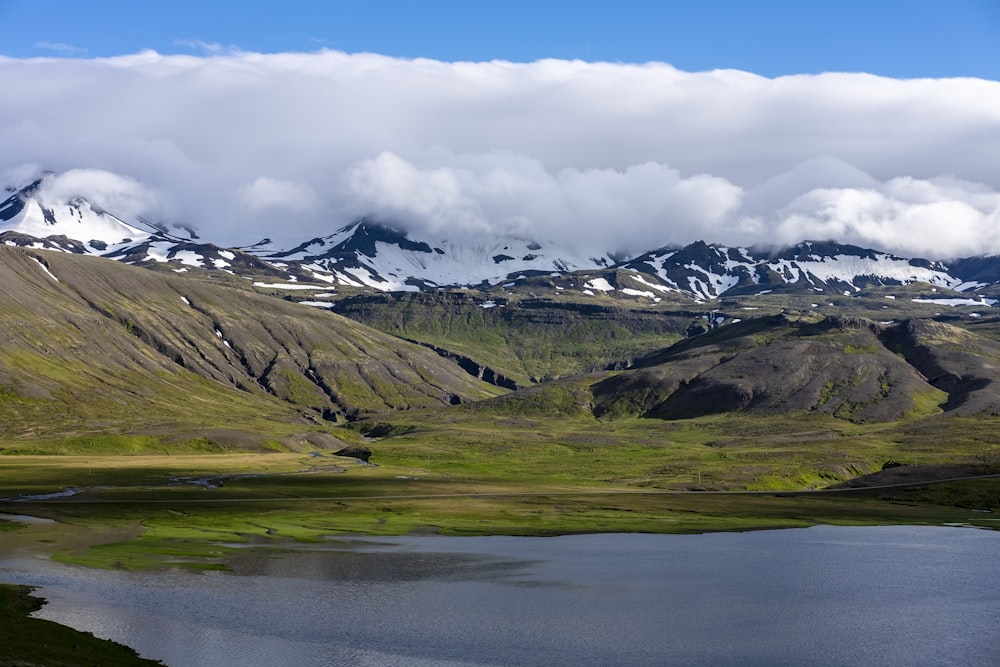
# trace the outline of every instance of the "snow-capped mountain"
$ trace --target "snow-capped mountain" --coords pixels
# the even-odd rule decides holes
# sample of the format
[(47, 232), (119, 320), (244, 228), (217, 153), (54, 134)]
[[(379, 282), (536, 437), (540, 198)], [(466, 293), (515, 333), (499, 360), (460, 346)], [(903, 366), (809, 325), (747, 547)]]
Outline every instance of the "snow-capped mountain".
[[(412, 238), (407, 232), (362, 219), (326, 237), (313, 239), (289, 251), (270, 252), (259, 246), (251, 250), (273, 265), (327, 283), (371, 288), (381, 291), (410, 291), (448, 287), (512, 286), (532, 278), (575, 275), (578, 290), (588, 294), (617, 292), (625, 296), (647, 297), (657, 301), (669, 295), (705, 302), (726, 294), (746, 294), (780, 290), (853, 293), (870, 286), (921, 283), (957, 291), (973, 291), (1000, 281), (964, 277), (968, 271), (957, 271), (941, 262), (905, 258), (856, 246), (826, 242), (804, 242), (784, 249), (735, 248), (696, 242), (682, 248), (664, 248), (625, 259), (608, 254), (592, 257), (569, 253), (553, 245), (502, 237), (479, 238), (465, 243)], [(984, 274), (988, 267), (981, 261), (962, 260), (954, 265)]]
[(42, 180), (40, 179), (18, 190), (7, 190), (10, 194), (0, 205), (0, 226), (6, 243), (18, 236), (25, 237), (25, 243), (17, 245), (33, 245), (89, 254), (103, 254), (133, 244), (148, 240), (152, 234), (133, 226), (79, 197), (65, 201), (45, 202), (40, 195)]
[(338, 285), (356, 290), (413, 291), (453, 287), (495, 289), (545, 283), (555, 290), (572, 290), (591, 295), (602, 293), (633, 298), (709, 301), (724, 295), (748, 295), (779, 291), (806, 293), (853, 294), (869, 286), (919, 284), (968, 294), (973, 303), (987, 305), (977, 294), (1000, 294), (1000, 257), (972, 257), (948, 263), (901, 257), (878, 251), (831, 242), (805, 242), (779, 249), (732, 247), (696, 242), (681, 248), (662, 248), (626, 258), (607, 253), (594, 256), (573, 252), (554, 243), (486, 235), (465, 238), (419, 237), (406, 231), (364, 219), (286, 250), (275, 249), (267, 238), (248, 248), (224, 248), (199, 240), (191, 229), (185, 239), (143, 220), (129, 223), (77, 196), (67, 201), (44, 201), (42, 179), (19, 189), (12, 189), (0, 206), (0, 243), (95, 255), (133, 264), (166, 266), (178, 272), (193, 269), (222, 270), (256, 280), (266, 278), (256, 284), (277, 289), (336, 289)]
[(468, 241), (451, 241), (445, 238), (414, 240), (404, 231), (363, 219), (325, 237), (315, 238), (288, 251), (268, 252), (257, 247), (253, 250), (262, 258), (280, 267), (296, 264), (312, 272), (321, 279), (353, 286), (366, 286), (382, 291), (412, 290), (450, 286), (494, 285), (527, 276), (552, 273), (563, 274), (585, 269), (607, 268), (615, 262), (610, 256), (587, 257), (533, 241), (495, 236), (480, 236)]
[(159, 227), (140, 220), (138, 225), (130, 224), (79, 196), (66, 200), (49, 200), (42, 196), (45, 176), (21, 188), (6, 188), (7, 197), (0, 205), (0, 244), (55, 250), (105, 257), (132, 264), (172, 264), (178, 272), (189, 268), (226, 269), (236, 264), (259, 272), (281, 274), (254, 257), (237, 251), (197, 242), (194, 232), (188, 229), (189, 239), (180, 238)]
[[(645, 276), (650, 287), (664, 291), (676, 291), (700, 300), (709, 300), (727, 293), (745, 293), (756, 290), (795, 289), (821, 292), (829, 290), (855, 292), (872, 285), (896, 285), (920, 283), (961, 291), (979, 285), (964, 280), (951, 272), (945, 264), (921, 259), (908, 259), (851, 245), (806, 241), (791, 247), (773, 251), (748, 248), (730, 248), (698, 242), (679, 249), (663, 249), (643, 254), (619, 265)], [(655, 283), (649, 283), (648, 278), (655, 278)]]

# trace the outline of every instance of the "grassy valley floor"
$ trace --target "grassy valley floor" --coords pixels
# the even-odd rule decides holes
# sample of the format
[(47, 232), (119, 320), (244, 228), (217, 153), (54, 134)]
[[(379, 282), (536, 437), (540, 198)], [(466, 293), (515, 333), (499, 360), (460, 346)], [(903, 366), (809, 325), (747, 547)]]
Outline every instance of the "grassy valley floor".
[[(396, 435), (364, 444), (372, 450), (371, 463), (322, 451), (271, 453), (210, 453), (115, 455), (0, 455), (0, 512), (48, 517), (64, 524), (135, 531), (105, 544), (64, 545), (55, 549), (54, 558), (80, 564), (131, 569), (154, 567), (223, 568), (231, 549), (253, 544), (293, 548), (296, 543), (322, 540), (329, 535), (383, 535), (415, 533), (548, 535), (587, 532), (650, 532), (679, 533), (809, 526), (816, 524), (958, 523), (995, 529), (1000, 509), (1000, 480), (994, 478), (929, 484), (934, 480), (1000, 473), (991, 425), (981, 420), (930, 420), (921, 428), (886, 425), (864, 426), (831, 420), (703, 419), (683, 422), (510, 419), (452, 412), (447, 419), (415, 414), (382, 429)], [(878, 471), (890, 460), (914, 474), (885, 482), (907, 482), (902, 486), (816, 491)], [(62, 492), (59, 497), (25, 498)]]

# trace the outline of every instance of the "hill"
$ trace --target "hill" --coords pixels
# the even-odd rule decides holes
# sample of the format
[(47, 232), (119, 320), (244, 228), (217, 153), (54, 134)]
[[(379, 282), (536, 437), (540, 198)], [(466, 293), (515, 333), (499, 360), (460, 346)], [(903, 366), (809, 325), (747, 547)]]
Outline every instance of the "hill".
[(532, 413), (544, 412), (547, 404), (553, 414), (566, 413), (568, 393), (578, 410), (603, 420), (638, 417), (668, 420), (687, 420), (712, 415), (743, 413), (764, 417), (824, 415), (854, 423), (915, 421), (934, 415), (993, 417), (1000, 413), (1000, 342), (940, 321), (914, 320), (885, 324), (851, 317), (803, 318), (775, 315), (740, 321), (685, 340), (638, 359), (628, 370), (577, 377), (512, 394), (483, 404), (514, 414), (523, 414), (528, 404)]
[(241, 279), (208, 280), (170, 272), (153, 272), (97, 258), (0, 246), (0, 328), (3, 338), (0, 359), (1, 412), (6, 436), (28, 437), (65, 432), (96, 432), (169, 427), (187, 429), (207, 423), (235, 428), (264, 422), (295, 420), (303, 424), (337, 423), (368, 413), (454, 403), (496, 395), (498, 389), (479, 381), (430, 350), (381, 333), (333, 313), (258, 294)]

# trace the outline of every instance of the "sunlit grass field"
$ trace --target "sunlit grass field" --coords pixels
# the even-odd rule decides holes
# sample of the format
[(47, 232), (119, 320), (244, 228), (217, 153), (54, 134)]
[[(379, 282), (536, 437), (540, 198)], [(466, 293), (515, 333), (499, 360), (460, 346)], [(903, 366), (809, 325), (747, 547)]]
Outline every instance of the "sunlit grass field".
[[(795, 495), (880, 470), (885, 462), (928, 465), (962, 464), (978, 472), (1000, 472), (1000, 451), (988, 420), (930, 419), (923, 423), (860, 425), (829, 418), (727, 416), (672, 422), (639, 419), (604, 422), (588, 417), (561, 419), (501, 417), (475, 410), (399, 414), (385, 430), (396, 435), (368, 441), (356, 430), (332, 429), (342, 440), (358, 442), (372, 451), (371, 464), (328, 451), (225, 451), (198, 439), (164, 454), (148, 441), (74, 439), (37, 445), (31, 454), (0, 456), (0, 497), (14, 500), (0, 504), (0, 511), (32, 514), (91, 529), (134, 527), (128, 538), (56, 550), (55, 558), (98, 567), (223, 567), (232, 550), (250, 545), (286, 548), (336, 535), (386, 535), (415, 533), (548, 535), (581, 532), (690, 532), (796, 527), (818, 524), (959, 523), (996, 528), (992, 510), (1000, 510), (1000, 482), (994, 479), (900, 489)], [(65, 490), (79, 490), (73, 496), (25, 503), (16, 498)]]

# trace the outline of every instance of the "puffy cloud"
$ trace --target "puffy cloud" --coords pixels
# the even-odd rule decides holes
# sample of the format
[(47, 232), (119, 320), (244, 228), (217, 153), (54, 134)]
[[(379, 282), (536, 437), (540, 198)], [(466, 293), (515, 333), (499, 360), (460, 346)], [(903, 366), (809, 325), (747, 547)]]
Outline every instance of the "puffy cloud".
[(763, 225), (774, 230), (776, 241), (791, 242), (805, 238), (832, 239), (889, 249), (902, 253), (926, 257), (949, 258), (978, 254), (1000, 248), (1000, 193), (987, 191), (981, 184), (965, 183), (952, 179), (918, 180), (906, 177), (894, 179), (865, 188), (817, 188), (800, 195), (773, 213), (772, 225)]
[(240, 228), (251, 234), (257, 230), (261, 237), (266, 236), (282, 238), (290, 226), (298, 234), (297, 239), (302, 241), (304, 235), (308, 236), (309, 229), (295, 223), (301, 219), (313, 219), (321, 207), (321, 199), (309, 184), (268, 177), (258, 177), (251, 182), (237, 189), (234, 194), (235, 212), (222, 212), (218, 215), (230, 215), (234, 213), (239, 216)]
[(87, 53), (87, 49), (74, 46), (70, 44), (59, 42), (54, 42), (40, 41), (35, 43), (34, 48), (51, 51), (62, 54), (71, 55), (78, 55)]
[(468, 171), (445, 168), (421, 169), (392, 153), (385, 152), (373, 159), (363, 161), (348, 169), (345, 181), (349, 192), (354, 195), (358, 211), (369, 211), (377, 217), (398, 222), (408, 227), (419, 226), (429, 227), (435, 231), (450, 229), (463, 233), (490, 230), (490, 224), (478, 201), (465, 192), (472, 178)]
[(0, 170), (0, 183), (5, 184), (6, 188), (17, 189), (26, 186), (42, 177), (46, 171), (40, 164), (26, 163), (21, 164), (7, 167)]
[(357, 210), (371, 212), (378, 218), (403, 222), (436, 233), (470, 234), (489, 232), (546, 240), (556, 239), (585, 251), (644, 250), (653, 239), (687, 242), (710, 236), (739, 206), (741, 190), (724, 179), (702, 175), (685, 178), (666, 165), (649, 162), (621, 170), (564, 168), (552, 174), (536, 159), (509, 154), (457, 157), (448, 155), (442, 162), (451, 166), (420, 167), (392, 153), (383, 153), (374, 159), (362, 161), (349, 169), (345, 184)]
[(311, 186), (306, 184), (265, 177), (259, 177), (239, 190), (238, 197), (240, 202), (246, 210), (254, 212), (266, 209), (285, 209), (291, 211), (314, 211), (318, 204), (318, 198)]
[(926, 254), (1000, 251), (995, 232), (1000, 181), (994, 162), (1000, 151), (1000, 83), (975, 79), (890, 79), (863, 74), (828, 74), (770, 79), (739, 71), (684, 72), (662, 63), (636, 65), (567, 61), (456, 63), (335, 52), (266, 55), (208, 48), (209, 56), (164, 56), (151, 52), (104, 59), (0, 59), (0, 79), (6, 92), (0, 111), (0, 172), (26, 163), (52, 169), (115, 173), (144, 185), (145, 194), (127, 205), (199, 228), (202, 237), (240, 245), (264, 235), (289, 243), (332, 230), (363, 214), (375, 214), (403, 225), (441, 232), (499, 231), (534, 237), (641, 249), (702, 238), (723, 243), (762, 243), (834, 236), (904, 252), (919, 246), (914, 231), (931, 229), (948, 240), (926, 245)]
[(157, 210), (158, 198), (156, 194), (144, 185), (130, 178), (102, 170), (88, 169), (72, 169), (43, 180), (39, 195), (41, 202), (52, 205), (72, 200), (81, 197), (127, 221), (133, 221), (138, 215), (147, 215)]

